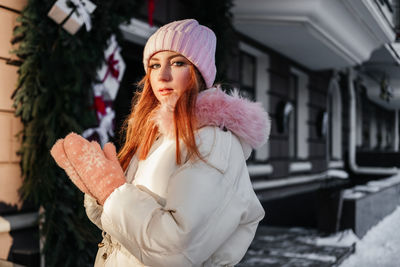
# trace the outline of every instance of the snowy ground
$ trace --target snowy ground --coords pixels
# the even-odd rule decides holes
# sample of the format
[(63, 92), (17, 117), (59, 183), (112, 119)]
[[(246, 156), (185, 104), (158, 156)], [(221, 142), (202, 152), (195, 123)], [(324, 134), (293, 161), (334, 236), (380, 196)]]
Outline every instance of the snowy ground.
[(394, 212), (386, 217), (379, 223), (368, 231), (364, 237), (356, 243), (356, 252), (344, 261), (339, 267), (360, 267), (358, 266), (367, 267), (400, 267), (400, 206)]
[(316, 229), (293, 228), (284, 228), (262, 225), (258, 227), (255, 238), (245, 256), (237, 266), (242, 267), (328, 267), (336, 266), (343, 267), (400, 267), (400, 205), (393, 212), (369, 230), (361, 240), (350, 229), (328, 236), (321, 235)]
[(321, 237), (315, 229), (293, 228), (282, 228), (262, 225), (258, 227), (255, 238), (241, 263), (235, 266), (240, 267), (327, 267), (336, 266), (354, 252), (354, 244), (358, 238), (350, 231), (346, 231), (330, 237)]

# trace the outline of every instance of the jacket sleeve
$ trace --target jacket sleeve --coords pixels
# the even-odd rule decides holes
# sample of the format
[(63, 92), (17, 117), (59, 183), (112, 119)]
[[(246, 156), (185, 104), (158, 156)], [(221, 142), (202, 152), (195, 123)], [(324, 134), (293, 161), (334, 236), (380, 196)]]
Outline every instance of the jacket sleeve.
[[(199, 160), (194, 163), (189, 162), (180, 167), (176, 173), (170, 178), (165, 208), (157, 203), (151, 195), (132, 184), (126, 184), (116, 189), (105, 202), (104, 209), (101, 219), (104, 230), (116, 239), (129, 251), (146, 265), (155, 266), (199, 266), (209, 258), (224, 242), (230, 238), (242, 222), (253, 196), (248, 191), (241, 188), (244, 178), (249, 179), (244, 159), (241, 147), (237, 139), (232, 137), (230, 132), (224, 132), (213, 128), (203, 131), (203, 138), (199, 149), (206, 162)], [(247, 232), (246, 242), (254, 237), (254, 231)]]
[(101, 222), (101, 216), (103, 211), (103, 207), (97, 203), (96, 199), (91, 196), (85, 193), (84, 198), (84, 205), (86, 213), (90, 221), (96, 225), (100, 230), (103, 230)]
[(259, 223), (264, 217), (265, 213), (264, 210), (255, 194), (254, 195), (253, 200), (250, 201), (249, 205), (245, 214), (243, 214), (243, 221), (239, 224), (237, 228), (227, 241), (223, 243), (221, 247), (214, 253), (204, 265), (205, 267), (212, 266), (234, 266), (239, 263), (246, 253), (248, 248), (253, 240)]
[[(95, 198), (88, 194), (84, 194), (84, 205), (86, 213), (90, 221), (94, 224), (101, 230), (103, 230), (101, 221), (101, 217), (103, 210), (103, 206), (97, 203), (97, 201)], [(131, 161), (125, 173), (128, 182), (132, 182), (135, 173), (137, 169), (137, 158), (134, 156)]]

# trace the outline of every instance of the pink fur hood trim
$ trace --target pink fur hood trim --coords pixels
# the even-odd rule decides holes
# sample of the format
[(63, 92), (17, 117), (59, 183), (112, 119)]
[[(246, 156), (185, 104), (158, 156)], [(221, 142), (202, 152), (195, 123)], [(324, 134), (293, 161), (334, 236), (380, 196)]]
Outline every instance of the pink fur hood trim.
[[(229, 130), (239, 137), (240, 141), (255, 149), (261, 147), (268, 139), (270, 132), (270, 120), (268, 115), (259, 102), (252, 102), (244, 98), (240, 97), (239, 92), (235, 89), (231, 94), (227, 94), (218, 88), (211, 88), (199, 93), (196, 104), (196, 114), (199, 124), (199, 128), (205, 126), (216, 126), (222, 129), (225, 128)], [(174, 138), (173, 109), (171, 103), (160, 106), (155, 114), (154, 118), (161, 132), (169, 138)]]
[(259, 102), (252, 102), (249, 100), (240, 96), (238, 90), (234, 90), (231, 94), (227, 94), (218, 88), (211, 88), (200, 93), (197, 100), (196, 109), (196, 113), (199, 124), (200, 127), (210, 125), (218, 126), (222, 129), (225, 128), (231, 131), (243, 141), (255, 149), (261, 147), (268, 139), (271, 127), (269, 117), (267, 113)]

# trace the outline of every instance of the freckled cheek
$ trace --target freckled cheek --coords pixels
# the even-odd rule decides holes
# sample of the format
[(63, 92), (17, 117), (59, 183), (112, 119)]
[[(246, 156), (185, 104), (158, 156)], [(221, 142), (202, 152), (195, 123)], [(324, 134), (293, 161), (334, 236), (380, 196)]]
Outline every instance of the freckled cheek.
[(157, 82), (155, 81), (150, 77), (150, 83), (151, 89), (153, 93), (156, 97), (158, 100), (158, 91), (156, 90), (157, 86)]
[(177, 92), (179, 96), (187, 89), (190, 80), (188, 76), (184, 74), (180, 74), (182, 75), (179, 75), (178, 79), (176, 80), (177, 82), (176, 86)]
[(151, 87), (153, 85), (155, 85), (156, 77), (155, 79), (155, 74), (154, 73), (150, 73), (150, 78), (149, 76), (150, 80), (149, 78), (150, 82)]
[(150, 85), (152, 89), (154, 94), (158, 94), (157, 93), (155, 90), (157, 87), (157, 80), (154, 78), (156, 77), (150, 76), (149, 83), (150, 81)]
[(180, 73), (180, 77), (179, 78), (181, 79), (179, 79), (182, 84), (184, 84), (184, 86), (185, 88), (188, 84), (190, 80), (190, 72), (189, 68), (186, 68), (185, 70)]

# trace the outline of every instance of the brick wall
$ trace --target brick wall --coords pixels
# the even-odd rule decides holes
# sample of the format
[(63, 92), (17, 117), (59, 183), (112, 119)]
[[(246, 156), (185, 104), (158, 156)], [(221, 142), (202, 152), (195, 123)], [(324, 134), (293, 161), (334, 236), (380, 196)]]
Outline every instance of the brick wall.
[[(2, 216), (17, 212), (21, 209), (22, 204), (17, 191), (22, 183), (19, 165), (19, 159), (16, 154), (20, 144), (15, 136), (22, 128), (20, 121), (14, 115), (12, 104), (11, 96), (16, 84), (18, 76), (17, 73), (18, 67), (7, 64), (7, 59), (14, 57), (8, 52), (13, 48), (10, 42), (19, 12), (28, 0), (0, 0), (0, 96), (0, 222), (7, 226), (7, 222)], [(0, 258), (7, 259), (13, 242), (13, 239), (9, 232), (4, 231), (0, 233)]]

